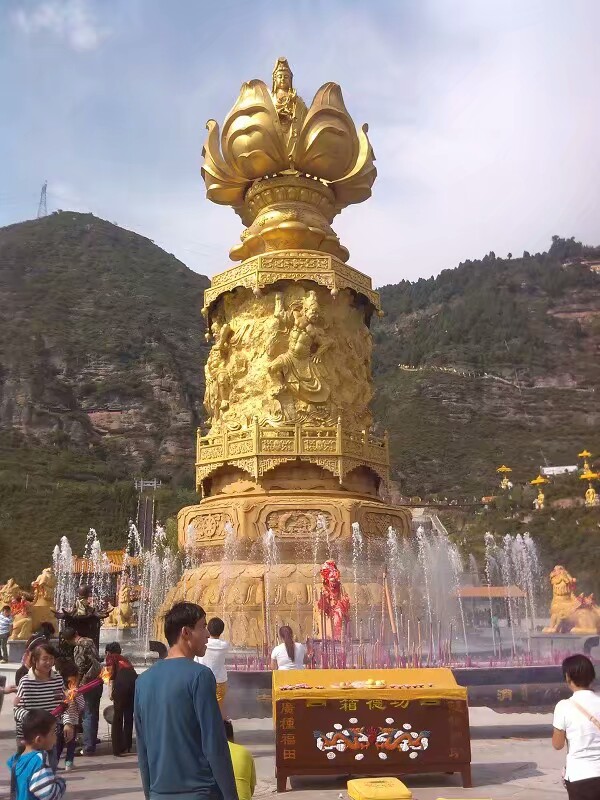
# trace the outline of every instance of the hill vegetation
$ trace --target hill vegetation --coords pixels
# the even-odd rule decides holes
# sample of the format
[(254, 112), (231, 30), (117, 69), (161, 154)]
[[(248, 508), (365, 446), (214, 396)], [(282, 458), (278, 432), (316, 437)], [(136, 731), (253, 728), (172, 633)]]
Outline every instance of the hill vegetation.
[(519, 468), (521, 480), (533, 478), (542, 464), (572, 464), (584, 446), (600, 454), (600, 414), (597, 391), (600, 384), (600, 276), (581, 261), (586, 257), (600, 258), (600, 251), (555, 236), (549, 252), (501, 260), (491, 253), (480, 261), (466, 262), (431, 279), (382, 287), (381, 294), (387, 316), (375, 326), (375, 417), (390, 432), (394, 475), (404, 495), (457, 496), (489, 494), (495, 480), (494, 468), (503, 462)]

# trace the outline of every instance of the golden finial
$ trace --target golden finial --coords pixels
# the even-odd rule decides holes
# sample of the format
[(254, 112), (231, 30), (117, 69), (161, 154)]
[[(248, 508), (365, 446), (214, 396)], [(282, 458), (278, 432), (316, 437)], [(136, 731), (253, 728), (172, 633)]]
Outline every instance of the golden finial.
[[(367, 126), (357, 129), (344, 104), (340, 87), (334, 83), (325, 83), (317, 92), (309, 109), (293, 87), (293, 75), (286, 58), (280, 56), (274, 65), (271, 91), (263, 81), (255, 79), (242, 84), (238, 99), (224, 121), (221, 132), (215, 120), (207, 122), (208, 135), (203, 151), (204, 160), (202, 171), (208, 198), (216, 203), (233, 206), (248, 229), (241, 236), (242, 242), (229, 252), (232, 260), (241, 260), (273, 250), (294, 249), (321, 250), (345, 262), (350, 257), (331, 227), (332, 220), (345, 206), (367, 200), (376, 176), (373, 151), (367, 136)], [(285, 212), (279, 207), (285, 202)]]

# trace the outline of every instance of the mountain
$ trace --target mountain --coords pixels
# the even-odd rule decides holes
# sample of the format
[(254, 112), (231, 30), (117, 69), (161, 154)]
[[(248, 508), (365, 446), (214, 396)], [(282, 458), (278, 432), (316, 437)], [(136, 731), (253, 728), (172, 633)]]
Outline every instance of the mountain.
[(389, 431), (394, 478), (402, 495), (463, 497), (490, 494), (497, 481), (495, 467), (504, 462), (512, 466), (517, 482), (535, 477), (541, 464), (574, 464), (583, 447), (600, 454), (600, 408), (597, 395), (600, 384), (600, 274), (590, 269), (590, 260), (600, 263), (600, 250), (555, 237), (548, 252), (501, 259), (491, 253), (480, 261), (466, 262), (431, 279), (386, 286), (380, 289), (386, 316), (374, 327), (375, 414), (380, 425)]
[[(95, 526), (105, 547), (123, 545), (129, 517), (136, 513), (135, 477), (158, 478), (164, 483), (155, 496), (157, 518), (168, 521), (171, 536), (176, 509), (195, 500), (193, 469), (195, 430), (203, 416), (203, 366), (208, 352), (200, 310), (207, 281), (145, 238), (88, 214), (64, 212), (0, 229), (0, 581), (11, 575), (24, 583), (46, 564), (53, 545), (65, 534), (81, 553), (88, 527)], [(600, 251), (556, 236), (548, 252), (503, 260), (491, 253), (480, 261), (466, 262), (431, 279), (390, 285), (380, 289), (386, 316), (374, 325), (375, 416), (381, 429), (389, 430), (394, 482), (392, 496), (482, 497), (498, 483), (495, 468), (502, 460), (513, 466), (516, 483), (533, 478), (541, 463), (573, 463), (583, 446), (600, 454), (600, 414), (596, 389), (600, 384), (600, 276), (589, 267)]]
[(193, 494), (194, 432), (202, 416), (203, 366), (207, 351), (200, 311), (206, 280), (145, 238), (88, 214), (64, 212), (0, 229), (0, 555), (0, 580), (5, 578), (17, 559), (27, 564), (14, 577), (31, 580), (31, 570), (42, 566), (60, 535), (67, 534), (81, 551), (88, 526), (97, 527), (104, 543), (118, 542), (136, 505), (134, 476), (156, 477), (168, 483), (162, 494), (164, 510), (174, 513), (181, 491), (187, 490), (186, 502)]

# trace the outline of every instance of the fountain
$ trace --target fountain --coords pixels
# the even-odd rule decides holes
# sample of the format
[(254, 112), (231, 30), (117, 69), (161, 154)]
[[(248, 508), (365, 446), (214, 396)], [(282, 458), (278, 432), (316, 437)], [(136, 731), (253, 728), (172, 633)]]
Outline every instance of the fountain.
[(150, 549), (141, 553), (141, 571), (138, 612), (138, 640), (143, 653), (148, 651), (152, 637), (154, 620), (162, 603), (168, 592), (179, 576), (180, 571), (178, 560), (166, 544), (166, 531), (158, 522), (153, 531)]
[(64, 535), (61, 539), (60, 544), (55, 546), (53, 553), (53, 567), (56, 577), (56, 585), (54, 601), (56, 609), (67, 608), (71, 608), (75, 605), (76, 591), (76, 582), (74, 568), (74, 560), (73, 553), (68, 538)]

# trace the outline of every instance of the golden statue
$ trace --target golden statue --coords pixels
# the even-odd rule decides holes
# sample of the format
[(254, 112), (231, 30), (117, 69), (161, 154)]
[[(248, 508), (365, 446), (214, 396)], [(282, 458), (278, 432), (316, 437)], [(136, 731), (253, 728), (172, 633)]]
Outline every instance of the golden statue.
[(545, 506), (545, 496), (542, 490), (540, 489), (533, 503), (535, 510), (543, 510)]
[(117, 607), (113, 607), (104, 622), (104, 627), (115, 627), (119, 629), (131, 628), (137, 625), (134, 614), (133, 603), (133, 594), (131, 588), (124, 582), (119, 591)]
[(6, 584), (0, 587), (0, 600), (3, 605), (10, 605), (17, 598), (22, 595), (23, 590), (20, 587), (12, 578), (9, 578)]
[(233, 206), (248, 229), (242, 235), (242, 244), (233, 248), (229, 254), (234, 261), (262, 253), (289, 248), (319, 250), (346, 261), (349, 255), (330, 226), (333, 217), (349, 204), (361, 202), (369, 197), (376, 175), (373, 152), (367, 137), (367, 125), (358, 131), (345, 107), (340, 87), (334, 83), (324, 84), (317, 92), (308, 111), (292, 84), (292, 73), (285, 58), (279, 58), (273, 73), (272, 91), (259, 79), (242, 84), (239, 97), (226, 118), (220, 137), (218, 124), (213, 119), (207, 122), (208, 136), (203, 150), (204, 160), (202, 172), (210, 201)]
[(13, 627), (10, 640), (27, 640), (33, 632), (32, 608), (30, 600), (22, 596), (13, 601), (11, 608), (13, 616)]
[(33, 629), (38, 630), (42, 622), (48, 622), (55, 625), (56, 621), (54, 601), (54, 594), (56, 586), (56, 579), (52, 567), (47, 567), (42, 572), (35, 580), (32, 584), (33, 598), (33, 603), (31, 607), (31, 614)]
[(42, 572), (35, 580), (32, 584), (32, 588), (34, 597), (34, 604), (54, 607), (54, 593), (56, 586), (56, 579), (54, 575), (52, 567), (47, 567)]
[[(196, 483), (202, 502), (179, 511), (179, 546), (202, 557), (202, 566), (188, 570), (167, 598), (165, 605), (188, 598), (226, 619), (228, 634), (237, 645), (260, 646), (272, 643), (277, 624), (292, 623), (297, 634), (312, 634), (316, 573), (311, 557), (320, 563), (332, 557), (331, 546), (345, 574), (352, 574), (352, 524), (358, 522), (365, 539), (385, 540), (390, 525), (403, 535), (410, 532), (410, 511), (383, 503), (380, 493), (390, 477), (387, 436), (375, 433), (369, 404), (373, 393), (371, 366), (373, 315), (381, 313), (379, 297), (367, 276), (345, 263), (350, 256), (330, 225), (346, 206), (368, 199), (377, 172), (365, 125), (358, 131), (344, 104), (339, 85), (324, 83), (308, 108), (294, 88), (292, 72), (284, 57), (276, 61), (271, 89), (259, 79), (246, 82), (222, 126), (209, 120), (202, 172), (209, 201), (232, 206), (246, 227), (229, 257), (242, 262), (213, 277), (210, 288), (205, 291), (203, 312), (212, 345), (205, 365), (207, 429), (197, 433)], [(381, 565), (374, 556), (358, 582), (345, 585), (354, 610), (381, 608)], [(278, 551), (277, 565), (265, 564), (265, 531), (271, 531)], [(221, 565), (227, 537), (229, 562)], [(307, 563), (298, 563), (298, 553), (307, 553)]]
[(596, 634), (600, 633), (600, 609), (594, 602), (593, 595), (576, 594), (577, 582), (562, 565), (556, 565), (550, 575), (553, 593), (553, 597), (550, 609), (550, 623), (542, 632), (547, 633), (568, 633), (580, 635)]
[(290, 159), (290, 165), (293, 169), (293, 161), (298, 138), (299, 129), (307, 113), (307, 109), (303, 100), (298, 96), (296, 91), (293, 87), (293, 75), (286, 58), (280, 57), (277, 61), (274, 69), (271, 96), (283, 131), (287, 146), (287, 153)]
[(205, 367), (205, 395), (204, 406), (211, 418), (218, 420), (221, 414), (228, 409), (231, 386), (227, 364), (229, 356), (229, 342), (232, 332), (229, 325), (220, 325), (216, 320), (210, 328), (215, 341), (209, 353)]
[(596, 492), (592, 484), (590, 482), (588, 488), (585, 493), (585, 505), (589, 507), (594, 506), (598, 504)]

